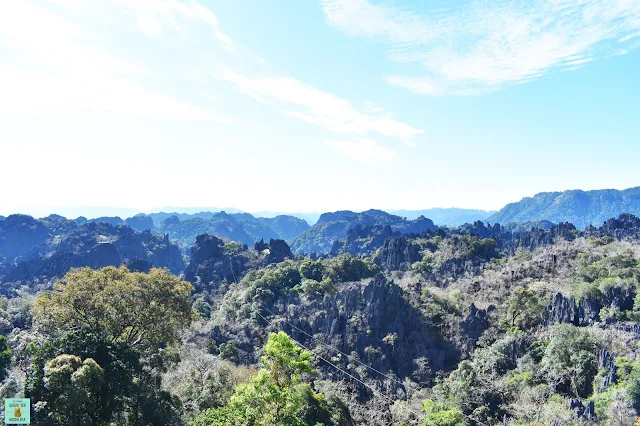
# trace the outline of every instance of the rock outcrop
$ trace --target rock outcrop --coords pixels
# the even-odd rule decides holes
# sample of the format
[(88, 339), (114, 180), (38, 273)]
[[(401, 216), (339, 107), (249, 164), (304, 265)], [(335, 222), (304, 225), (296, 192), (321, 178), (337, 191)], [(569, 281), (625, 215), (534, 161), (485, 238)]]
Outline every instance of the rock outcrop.
[(278, 239), (271, 239), (268, 246), (269, 248), (269, 253), (267, 256), (266, 260), (268, 264), (281, 262), (288, 258), (291, 259), (294, 257), (288, 244), (284, 240)]
[[(253, 348), (260, 346), (258, 339), (266, 339), (267, 332), (281, 329), (309, 348), (316, 348), (322, 354), (363, 380), (383, 380), (391, 389), (399, 387), (398, 383), (390, 381), (367, 369), (359, 367), (352, 357), (380, 371), (396, 376), (400, 382), (406, 377), (421, 384), (431, 379), (435, 371), (453, 366), (460, 357), (459, 351), (443, 338), (438, 327), (434, 325), (406, 299), (403, 290), (379, 273), (375, 278), (352, 283), (341, 283), (335, 292), (314, 298), (300, 298), (296, 294), (267, 305), (260, 313), (270, 322), (257, 325), (247, 323), (231, 322), (214, 330), (212, 337), (217, 343), (230, 342), (240, 349), (240, 357), (246, 362), (258, 362), (258, 357)], [(327, 366), (320, 366), (324, 377), (338, 378), (336, 370)], [(369, 392), (365, 387), (358, 392)]]
[(585, 421), (591, 421), (595, 419), (595, 411), (594, 402), (592, 401), (587, 402), (586, 407), (582, 400), (576, 399), (571, 399), (569, 408), (574, 414), (574, 418), (578, 420)]
[(258, 252), (262, 252), (267, 249), (269, 248), (269, 244), (265, 242), (263, 238), (261, 238), (259, 242), (258, 240), (254, 245), (254, 250), (256, 250)]
[(460, 325), (459, 334), (465, 354), (470, 354), (475, 349), (477, 342), (480, 337), (490, 326), (490, 313), (495, 311), (496, 307), (492, 305), (485, 309), (478, 309), (473, 302), (470, 306), (470, 313), (461, 321)]
[(415, 262), (421, 260), (420, 250), (418, 246), (409, 241), (406, 237), (392, 237), (385, 240), (379, 253), (373, 261), (383, 269), (388, 271), (397, 270), (406, 270)]
[(609, 353), (607, 349), (603, 348), (600, 351), (598, 359), (599, 365), (600, 370), (604, 370), (605, 372), (602, 376), (602, 380), (599, 387), (598, 392), (603, 392), (613, 384), (615, 384), (617, 378), (616, 374), (617, 372), (617, 368), (615, 364), (615, 359), (613, 355)]
[(609, 236), (619, 240), (632, 239), (640, 239), (640, 218), (633, 215), (624, 213), (617, 218), (607, 219), (601, 227), (588, 226), (584, 232), (586, 236), (592, 236), (596, 237)]
[(125, 225), (125, 221), (121, 218), (117, 216), (111, 217), (103, 216), (105, 217), (100, 217), (88, 220), (90, 221), (88, 222), (102, 223), (106, 223), (113, 226), (118, 226)]
[(224, 241), (213, 235), (204, 234), (198, 236), (195, 243), (192, 247), (190, 260), (185, 270), (184, 275), (185, 280), (192, 282), (198, 291), (204, 288), (215, 289), (222, 281), (231, 282), (235, 282), (240, 280), (246, 271), (247, 258), (241, 254), (247, 251), (246, 245), (242, 247), (240, 251), (231, 253), (225, 253), (224, 248)]
[[(577, 304), (573, 296), (567, 297), (560, 293), (557, 293), (553, 301), (547, 308), (547, 324), (562, 323), (567, 323), (579, 326), (590, 326), (597, 322), (601, 322), (600, 313), (604, 307), (610, 307), (615, 309), (624, 311), (633, 309), (635, 294), (632, 288), (610, 287), (605, 292), (603, 296), (587, 295), (581, 297)], [(615, 322), (615, 317), (610, 317), (607, 321), (610, 323)]]
[(600, 320), (599, 315), (602, 306), (600, 301), (594, 298), (586, 296), (583, 296), (578, 303), (578, 307), (577, 316), (573, 323), (580, 326), (587, 326), (592, 325), (596, 322)]
[(563, 294), (557, 293), (552, 302), (547, 308), (547, 324), (565, 323), (576, 324), (576, 312), (577, 312), (575, 300), (573, 296), (566, 298)]
[(151, 217), (144, 214), (138, 214), (125, 220), (125, 223), (132, 228), (138, 231), (152, 230), (154, 227), (154, 223)]
[(47, 251), (46, 243), (50, 236), (49, 229), (41, 222), (28, 215), (15, 214), (7, 217), (0, 223), (0, 258), (5, 258), (8, 262), (13, 263), (41, 256)]
[(634, 305), (635, 292), (632, 286), (623, 287), (609, 286), (604, 293), (604, 300), (606, 305), (618, 310), (624, 311), (633, 309)]
[(438, 228), (431, 220), (422, 216), (414, 220), (410, 220), (378, 210), (370, 210), (362, 212), (342, 211), (322, 214), (316, 224), (290, 241), (292, 249), (295, 253), (330, 253), (334, 241), (344, 238), (351, 229), (359, 225), (363, 227), (378, 226), (390, 226), (393, 232), (399, 234), (418, 234), (427, 231), (433, 231)]

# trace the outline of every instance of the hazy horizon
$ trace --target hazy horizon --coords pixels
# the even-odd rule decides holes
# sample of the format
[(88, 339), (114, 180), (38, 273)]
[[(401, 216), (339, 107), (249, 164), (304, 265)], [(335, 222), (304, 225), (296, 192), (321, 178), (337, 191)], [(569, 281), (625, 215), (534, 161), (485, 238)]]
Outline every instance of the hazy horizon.
[(213, 212), (224, 211), (228, 213), (249, 213), (258, 217), (271, 217), (278, 214), (289, 215), (319, 215), (323, 213), (344, 210), (348, 210), (356, 212), (360, 212), (373, 209), (390, 212), (405, 211), (418, 211), (438, 209), (455, 209), (485, 211), (489, 213), (497, 210), (470, 209), (455, 207), (435, 207), (420, 209), (393, 209), (371, 207), (371, 209), (344, 209), (317, 211), (305, 211), (301, 210), (287, 211), (272, 211), (268, 210), (246, 211), (232, 207), (185, 207), (171, 206), (158, 208), (154, 208), (144, 211), (139, 209), (124, 207), (102, 206), (67, 206), (63, 207), (28, 207), (13, 211), (6, 211), (0, 210), (0, 215), (4, 216), (8, 216), (12, 214), (26, 214), (38, 218), (46, 217), (52, 214), (57, 214), (70, 219), (74, 219), (82, 216), (91, 219), (99, 217), (117, 217), (126, 218), (134, 216), (137, 214), (170, 213), (184, 213), (191, 214), (203, 212)]

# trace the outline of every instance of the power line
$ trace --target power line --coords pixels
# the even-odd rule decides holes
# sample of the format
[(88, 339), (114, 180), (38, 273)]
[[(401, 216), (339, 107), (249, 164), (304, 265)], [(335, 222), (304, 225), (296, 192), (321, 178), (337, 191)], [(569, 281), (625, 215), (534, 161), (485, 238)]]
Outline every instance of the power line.
[[(395, 400), (384, 394), (348, 372), (317, 354), (312, 351), (312, 350), (296, 340), (289, 336), (293, 340), (300, 346), (308, 351), (321, 360), (325, 362), (331, 366), (335, 368), (344, 374), (360, 383), (372, 391), (378, 394), (388, 401), (393, 404)], [(268, 324), (273, 325), (273, 323), (266, 318), (261, 314), (257, 313), (261, 318), (265, 320)]]
[[(327, 360), (321, 356), (315, 353), (309, 348), (290, 336), (289, 337), (301, 347), (305, 349), (318, 358), (333, 367), (347, 376), (353, 379), (367, 388), (376, 393), (392, 404), (393, 404), (397, 401), (383, 393), (372, 387), (363, 381), (344, 370), (338, 366)], [(425, 413), (417, 411), (408, 405), (405, 407), (410, 411), (411, 411), (419, 417), (419, 418), (425, 415)], [(474, 421), (479, 424), (483, 426), (488, 426), (476, 419), (473, 419), (469, 416), (461, 412), (460, 412), (463, 416), (470, 420)], [(273, 322), (269, 320), (257, 311), (257, 315), (261, 317), (266, 322), (271, 325), (273, 325)], [(274, 327), (278, 327), (277, 325)]]
[[(309, 337), (315, 340), (320, 344), (324, 346), (332, 349), (357, 363), (362, 366), (381, 375), (386, 378), (400, 385), (404, 388), (406, 385), (398, 380), (362, 362), (356, 358), (343, 352), (339, 349), (331, 345), (325, 343), (321, 341), (312, 335), (301, 329), (292, 324), (284, 319), (281, 320), (286, 323), (291, 327), (295, 329)], [(266, 311), (275, 316), (276, 314), (267, 308), (265, 307), (261, 307)]]
[[(383, 393), (372, 387), (363, 381), (312, 351), (312, 350), (295, 339), (293, 337), (289, 336), (293, 341), (319, 359), (356, 381), (380, 396), (392, 404), (393, 404), (397, 401)], [(368, 365), (330, 345), (323, 342), (319, 342), (320, 344), (330, 348), (355, 361), (359, 364), (399, 384), (404, 387), (405, 384), (391, 377)], [(301, 329), (283, 319), (282, 321), (288, 324), (288, 325), (304, 334), (317, 341), (318, 339)], [(483, 426), (487, 426), (486, 424), (472, 418), (464, 413), (460, 412), (464, 417)], [(425, 413), (417, 411), (407, 405), (407, 409), (420, 417), (424, 416)], [(256, 312), (264, 321), (273, 326), (273, 322), (269, 320), (260, 313)], [(269, 310), (267, 307), (262, 306), (260, 307), (275, 316), (276, 314)], [(237, 285), (238, 281), (232, 266), (232, 271), (234, 276), (234, 280)], [(408, 401), (408, 394), (405, 393), (405, 397)]]

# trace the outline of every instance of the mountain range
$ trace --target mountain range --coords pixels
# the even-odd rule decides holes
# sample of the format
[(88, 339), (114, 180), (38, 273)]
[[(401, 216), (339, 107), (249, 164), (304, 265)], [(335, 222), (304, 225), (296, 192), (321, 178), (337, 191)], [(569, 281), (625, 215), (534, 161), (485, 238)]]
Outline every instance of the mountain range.
[[(251, 246), (258, 240), (282, 239), (289, 242), (294, 253), (330, 253), (334, 242), (346, 237), (349, 230), (355, 227), (378, 227), (377, 231), (380, 238), (385, 235), (422, 232), (434, 229), (439, 226), (456, 227), (480, 221), (493, 224), (498, 223), (513, 230), (525, 230), (533, 228), (546, 229), (554, 223), (569, 222), (581, 230), (590, 225), (599, 226), (606, 220), (624, 213), (640, 215), (640, 187), (622, 190), (608, 189), (591, 191), (573, 190), (561, 192), (543, 192), (507, 205), (498, 211), (451, 208), (436, 208), (420, 210), (370, 210), (359, 212), (346, 210), (319, 214), (311, 213), (278, 214), (266, 211), (254, 215), (234, 209), (227, 211), (206, 211), (198, 208), (182, 209), (174, 208), (148, 214), (140, 213), (124, 219), (118, 216), (104, 216), (88, 219), (82, 216), (72, 221), (79, 226), (89, 223), (105, 223), (115, 227), (127, 225), (137, 231), (147, 230), (156, 235), (166, 235), (181, 248), (185, 256), (198, 235), (209, 234)], [(48, 222), (66, 220), (62, 215), (51, 215), (43, 219)], [(7, 220), (0, 215), (0, 221)]]
[(640, 186), (623, 190), (608, 189), (587, 191), (577, 190), (570, 190), (562, 192), (545, 192), (537, 194), (532, 197), (526, 197), (515, 203), (508, 204), (499, 211), (486, 218), (486, 222), (505, 224), (511, 222), (523, 222), (545, 220), (555, 223), (570, 222), (579, 228), (584, 228), (589, 225), (600, 226), (608, 219), (624, 213), (628, 213), (636, 215), (640, 215)]

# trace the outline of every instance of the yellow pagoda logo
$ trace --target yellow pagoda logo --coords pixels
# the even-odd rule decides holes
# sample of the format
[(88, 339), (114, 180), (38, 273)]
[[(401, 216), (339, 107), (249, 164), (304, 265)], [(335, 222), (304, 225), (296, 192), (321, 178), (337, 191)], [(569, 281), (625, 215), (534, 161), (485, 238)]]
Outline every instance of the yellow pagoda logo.
[(4, 411), (4, 424), (11, 425), (15, 425), (30, 424), (30, 398), (5, 398)]

